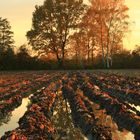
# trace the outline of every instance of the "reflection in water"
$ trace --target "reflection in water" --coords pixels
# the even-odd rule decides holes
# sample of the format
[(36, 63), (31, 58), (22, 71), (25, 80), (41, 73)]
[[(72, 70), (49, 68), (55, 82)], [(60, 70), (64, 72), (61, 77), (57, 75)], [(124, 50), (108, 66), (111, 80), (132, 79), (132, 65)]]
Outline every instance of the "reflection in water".
[[(64, 101), (64, 100), (61, 95), (60, 97), (59, 95), (56, 107), (54, 108), (53, 119), (55, 126), (57, 130), (58, 134), (56, 138), (56, 140), (90, 140), (94, 138), (90, 138), (90, 135), (86, 137), (81, 133), (80, 129), (76, 128), (72, 122), (72, 120), (70, 112), (71, 112), (68, 102)], [(92, 107), (92, 109), (96, 118), (97, 120), (98, 118), (97, 124), (104, 126), (110, 130), (111, 130), (112, 136), (112, 140), (135, 140), (134, 137), (133, 133), (130, 132), (125, 129), (124, 128), (121, 132), (119, 129), (116, 123), (115, 123), (110, 115), (107, 115), (105, 110), (102, 109), (101, 110), (99, 105), (90, 101), (87, 97), (84, 97), (84, 100), (88, 100)]]
[(70, 114), (71, 112), (70, 107), (67, 101), (63, 99), (61, 95), (58, 98), (57, 102), (56, 100), (56, 105), (54, 109), (53, 117), (53, 121), (57, 130), (57, 134), (55, 140), (86, 140), (86, 139), (79, 129), (75, 127), (72, 121), (71, 114)]
[(105, 126), (110, 128), (112, 135), (112, 140), (135, 140), (134, 137), (133, 133), (130, 132), (124, 129), (121, 131), (118, 130), (118, 128), (117, 124), (113, 121), (111, 116), (106, 114), (106, 111), (105, 110), (101, 110), (99, 105), (88, 100), (90, 99), (86, 98), (90, 103), (91, 105), (92, 103), (92, 108), (94, 112), (95, 117), (98, 118), (97, 124)]
[(11, 116), (12, 116), (11, 112), (9, 112), (9, 113), (2, 116), (0, 116), (0, 126), (4, 123), (8, 123), (6, 122), (10, 121)]
[(140, 111), (140, 106), (136, 106), (133, 104), (128, 104), (132, 107), (133, 107), (138, 111)]
[(9, 113), (7, 117), (9, 121), (7, 122), (5, 119), (2, 123), (1, 121), (0, 130), (0, 138), (3, 134), (4, 135), (5, 132), (13, 130), (19, 126), (18, 123), (19, 120), (24, 114), (27, 110), (27, 106), (30, 100), (28, 99), (30, 98), (25, 98), (22, 100), (22, 104), (12, 112), (11, 111), (11, 115), (9, 117)]

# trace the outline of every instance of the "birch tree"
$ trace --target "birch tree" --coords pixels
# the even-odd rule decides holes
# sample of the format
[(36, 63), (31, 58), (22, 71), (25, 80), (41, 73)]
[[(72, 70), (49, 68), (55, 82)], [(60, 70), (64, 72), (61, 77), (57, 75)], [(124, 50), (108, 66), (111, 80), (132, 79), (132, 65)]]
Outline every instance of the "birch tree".
[(124, 4), (124, 0), (91, 0), (91, 7), (88, 12), (89, 15), (88, 16), (92, 19), (90, 19), (93, 25), (92, 28), (93, 26), (92, 30), (94, 29), (96, 32), (96, 39), (102, 51), (102, 56), (103, 64), (105, 68), (109, 68), (110, 66), (109, 60), (111, 60), (112, 54), (112, 49), (113, 51), (116, 46), (122, 46), (119, 44), (122, 44), (123, 40), (123, 38), (128, 29), (129, 22), (128, 21), (128, 17), (129, 17), (127, 13), (128, 11), (128, 7)]

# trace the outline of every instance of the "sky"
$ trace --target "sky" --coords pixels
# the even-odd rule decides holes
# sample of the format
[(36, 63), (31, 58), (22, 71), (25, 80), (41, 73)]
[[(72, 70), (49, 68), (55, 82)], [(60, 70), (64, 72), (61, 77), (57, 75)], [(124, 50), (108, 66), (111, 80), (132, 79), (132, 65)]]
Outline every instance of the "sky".
[(124, 0), (127, 2), (125, 2), (129, 9), (129, 12), (128, 13), (130, 17), (130, 21), (131, 23), (130, 27), (130, 31), (126, 38), (124, 40), (124, 44), (127, 48), (131, 49), (131, 50), (135, 48), (135, 45), (140, 45), (140, 0)]
[[(28, 42), (27, 41), (26, 36), (25, 36), (27, 31), (31, 29), (32, 21), (32, 14), (35, 8), (35, 5), (42, 5), (44, 0), (0, 0), (0, 17), (5, 18), (7, 18), (10, 23), (10, 24), (12, 27), (12, 31), (14, 31), (14, 35), (15, 45), (19, 47), (21, 45)], [(136, 44), (139, 45), (140, 45), (140, 0), (125, 0), (126, 5), (129, 7), (129, 12), (130, 20), (132, 23), (130, 27), (130, 31), (131, 30), (127, 35), (124, 40), (124, 46), (129, 49), (134, 49)]]

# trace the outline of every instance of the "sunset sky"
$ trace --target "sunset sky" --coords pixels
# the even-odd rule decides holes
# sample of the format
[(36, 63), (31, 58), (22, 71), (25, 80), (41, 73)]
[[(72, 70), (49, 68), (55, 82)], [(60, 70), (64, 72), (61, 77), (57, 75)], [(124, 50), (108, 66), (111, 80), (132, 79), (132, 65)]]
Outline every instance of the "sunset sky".
[[(32, 22), (32, 13), (34, 10), (34, 6), (38, 4), (42, 4), (44, 0), (0, 0), (0, 17), (5, 18), (6, 18), (9, 20), (12, 27), (12, 31), (14, 31), (14, 37), (16, 46), (19, 46), (27, 42), (26, 38), (25, 36), (27, 31), (30, 30)], [(135, 22), (131, 24), (131, 31), (124, 40), (125, 46), (129, 49), (134, 49), (135, 45), (140, 45), (140, 0), (126, 0), (126, 4), (128, 5), (129, 9), (129, 13), (131, 22)]]

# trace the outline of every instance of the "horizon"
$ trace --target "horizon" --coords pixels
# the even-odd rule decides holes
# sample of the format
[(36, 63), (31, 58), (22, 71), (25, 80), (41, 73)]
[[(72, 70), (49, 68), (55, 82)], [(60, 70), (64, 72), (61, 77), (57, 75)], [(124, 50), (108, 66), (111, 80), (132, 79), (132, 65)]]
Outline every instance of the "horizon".
[[(35, 5), (42, 5), (44, 0), (34, 0), (26, 1), (28, 0), (21, 1), (17, 0), (11, 1), (6, 0), (4, 1), (0, 1), (0, 11), (1, 15), (0, 16), (3, 18), (7, 18), (12, 28), (11, 29), (14, 33), (14, 38), (16, 47), (18, 47), (22, 45), (27, 43), (26, 34), (26, 32), (30, 30), (31, 29), (32, 21), (32, 14), (35, 8)], [(140, 32), (140, 17), (139, 19), (140, 11), (140, 3), (138, 3), (138, 0), (135, 0), (135, 2), (132, 2), (132, 0), (126, 0), (126, 2), (125, 2), (129, 9), (129, 11), (128, 13), (130, 17), (131, 24), (130, 29), (131, 30), (124, 39), (124, 48), (131, 50), (135, 49), (135, 45), (140, 45), (140, 38), (139, 40)]]

